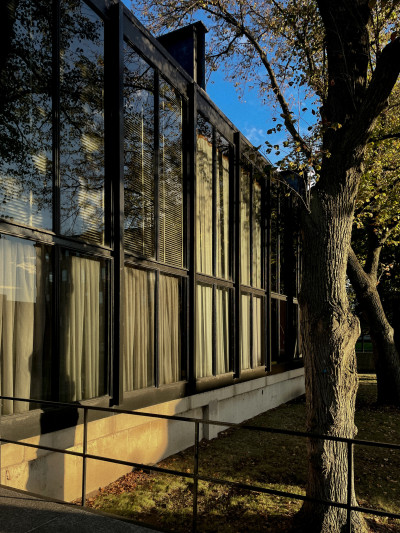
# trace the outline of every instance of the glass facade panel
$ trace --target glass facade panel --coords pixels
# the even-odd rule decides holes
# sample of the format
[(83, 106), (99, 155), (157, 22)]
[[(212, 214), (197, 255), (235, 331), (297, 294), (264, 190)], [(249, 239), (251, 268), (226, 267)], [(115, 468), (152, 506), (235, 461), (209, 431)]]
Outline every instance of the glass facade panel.
[(217, 167), (216, 172), (216, 272), (216, 276), (226, 279), (230, 277), (229, 266), (229, 200), (230, 164), (230, 150), (228, 142), (217, 133), (216, 136), (216, 163)]
[(252, 303), (253, 307), (253, 324), (252, 347), (252, 351), (253, 367), (259, 366), (263, 364), (263, 360), (262, 355), (263, 351), (262, 349), (263, 345), (262, 338), (262, 326), (263, 322), (262, 318), (263, 314), (262, 309), (263, 298), (253, 297)]
[(271, 219), (270, 252), (271, 280), (271, 291), (278, 292), (278, 274), (279, 254), (278, 256), (279, 248), (278, 225), (278, 194), (277, 187), (271, 184), (271, 200), (270, 198), (271, 211), (270, 215)]
[(241, 362), (241, 369), (243, 370), (251, 368), (251, 296), (247, 294), (242, 294), (241, 297)]
[(230, 345), (229, 338), (230, 340), (230, 319), (229, 290), (217, 288), (216, 291), (216, 368), (216, 374), (222, 374), (228, 372), (230, 369), (229, 353)]
[(162, 80), (160, 86), (160, 159), (159, 196), (160, 218), (160, 246), (159, 261), (178, 267), (183, 267), (183, 165), (182, 138), (182, 103), (181, 98), (169, 84)]
[(213, 275), (213, 161), (212, 127), (199, 115), (197, 129), (197, 148), (196, 169), (197, 173), (196, 196), (197, 236), (197, 271), (206, 274)]
[(52, 230), (52, 101), (51, 96), (52, 74), (52, 2), (48, 0), (21, 0), (17, 2), (10, 0), (3, 0), (1, 12), (1, 29), (4, 40), (1, 51), (0, 70), (0, 217), (21, 224)]
[(104, 394), (106, 390), (105, 358), (107, 337), (106, 333), (107, 291), (108, 266), (105, 260), (88, 258), (67, 250), (61, 251), (60, 268), (61, 277), (60, 282), (60, 377), (59, 385), (60, 399), (64, 401), (74, 401), (96, 397)]
[(105, 215), (104, 204), (104, 30), (102, 21), (84, 2), (77, 0), (61, 1), (60, 66), (60, 224), (61, 234), (94, 243), (103, 244)]
[(124, 365), (124, 391), (130, 391), (140, 389), (154, 385), (154, 360), (155, 304), (155, 273), (129, 267), (125, 267), (124, 274), (125, 285), (124, 298), (124, 310), (125, 318), (123, 359)]
[(251, 226), (250, 193), (251, 177), (250, 172), (242, 167), (240, 175), (241, 199), (241, 215), (240, 219), (241, 235), (241, 283), (245, 285), (251, 285), (250, 272), (251, 244), (250, 239)]
[(252, 199), (253, 201), (252, 224), (252, 251), (252, 285), (255, 287), (262, 288), (262, 213), (262, 197), (261, 184), (257, 181), (253, 181), (253, 195)]
[(125, 246), (126, 250), (147, 258), (155, 258), (155, 194), (154, 183), (155, 177), (154, 134), (155, 121), (154, 110), (154, 70), (134, 51), (126, 45), (124, 53), (125, 60), (124, 77), (124, 124), (125, 130), (124, 149), (124, 172)]
[(196, 326), (196, 378), (212, 376), (212, 359), (213, 337), (212, 327), (213, 305), (213, 291), (212, 287), (202, 285), (198, 284), (196, 292), (196, 317), (197, 321)]
[[(2, 235), (0, 239), (0, 395), (28, 398), (40, 398), (49, 399), (51, 390), (51, 364), (52, 338), (51, 315), (53, 274), (50, 248), (29, 241)], [(2, 414), (23, 412), (35, 407), (23, 402), (4, 400), (2, 404)]]
[(170, 276), (160, 275), (159, 294), (159, 384), (161, 385), (180, 381), (181, 377), (181, 302), (180, 279)]

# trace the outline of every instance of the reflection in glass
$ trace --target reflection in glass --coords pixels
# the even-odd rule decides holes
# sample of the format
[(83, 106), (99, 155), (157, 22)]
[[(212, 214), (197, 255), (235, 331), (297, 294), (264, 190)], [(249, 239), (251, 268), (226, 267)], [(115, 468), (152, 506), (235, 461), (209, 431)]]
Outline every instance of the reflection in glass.
[(155, 273), (129, 267), (125, 267), (124, 274), (125, 285), (124, 298), (125, 327), (124, 336), (124, 352), (123, 356), (124, 366), (124, 391), (137, 390), (154, 385), (154, 354), (155, 284)]
[(160, 275), (159, 296), (159, 385), (177, 382), (181, 379), (181, 348), (180, 293), (180, 284), (179, 279), (171, 276)]
[(196, 290), (196, 303), (197, 307), (196, 312), (196, 378), (212, 376), (212, 295), (213, 291), (212, 287), (202, 285), (198, 284)]
[(124, 222), (125, 236), (124, 241), (126, 250), (147, 258), (155, 258), (155, 203), (154, 178), (155, 174), (154, 157), (154, 70), (134, 51), (129, 46), (125, 46), (124, 55), (125, 60), (124, 77), (124, 193), (125, 218)]
[(159, 258), (162, 262), (179, 267), (183, 267), (183, 171), (182, 148), (182, 102), (180, 97), (170, 85), (161, 79), (160, 86), (160, 165), (159, 188), (160, 222), (160, 253)]
[(61, 26), (60, 43), (61, 50), (60, 93), (60, 197), (61, 207), (60, 222), (62, 234), (100, 244), (104, 243), (104, 30), (102, 20), (81, 0), (65, 0), (61, 5)]
[(52, 230), (52, 104), (51, 97), (52, 75), (52, 45), (51, 40), (52, 2), (48, 0), (39, 0), (35, 2), (24, 0), (17, 2), (10, 0), (3, 0), (1, 8), (1, 27), (3, 35), (0, 63), (0, 217), (22, 224)]
[(250, 243), (250, 227), (251, 223), (250, 216), (250, 194), (251, 176), (249, 171), (242, 167), (241, 168), (240, 178), (241, 194), (241, 218), (240, 222), (241, 232), (241, 283), (245, 285), (251, 285), (250, 274), (250, 260), (251, 256)]
[(252, 258), (252, 286), (260, 288), (262, 287), (262, 213), (262, 201), (261, 184), (257, 181), (253, 181), (253, 202), (252, 225), (252, 248), (251, 252)]
[[(51, 383), (51, 324), (52, 280), (51, 253), (49, 248), (29, 241), (11, 237), (0, 236), (0, 395), (19, 397), (49, 399)], [(2, 414), (18, 413), (29, 410), (30, 406), (26, 403), (3, 400)]]
[(229, 292), (227, 289), (216, 288), (216, 321), (215, 319), (216, 326), (216, 374), (222, 374), (230, 371), (229, 356)]
[(105, 379), (106, 314), (107, 306), (106, 298), (107, 270), (107, 265), (105, 260), (85, 258), (65, 249), (61, 255), (60, 276), (60, 398), (65, 401), (73, 401), (91, 398), (99, 396), (106, 392)]
[(212, 221), (213, 219), (213, 171), (212, 156), (213, 152), (212, 145), (212, 126), (207, 122), (199, 114), (197, 128), (197, 147), (196, 170), (197, 175), (196, 190), (197, 244), (197, 271), (206, 274), (213, 275), (213, 269), (212, 258), (213, 248)]
[(241, 297), (241, 369), (243, 370), (251, 368), (251, 300), (251, 296), (247, 294), (242, 294)]
[(217, 166), (216, 173), (216, 277), (229, 278), (229, 144), (218, 132), (216, 135), (216, 162)]
[(278, 192), (277, 187), (273, 184), (271, 184), (271, 233), (270, 259), (271, 271), (271, 290), (274, 292), (278, 292), (278, 263), (279, 265), (278, 256)]

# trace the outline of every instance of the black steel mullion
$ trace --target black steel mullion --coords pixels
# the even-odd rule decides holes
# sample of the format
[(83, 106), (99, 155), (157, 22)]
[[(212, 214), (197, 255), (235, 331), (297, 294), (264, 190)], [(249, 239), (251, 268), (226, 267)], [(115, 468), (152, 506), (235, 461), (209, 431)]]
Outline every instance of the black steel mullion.
[(110, 10), (110, 20), (105, 26), (105, 133), (105, 171), (107, 192), (111, 195), (112, 200), (111, 205), (112, 214), (111, 221), (111, 242), (113, 249), (113, 258), (111, 290), (111, 315), (113, 319), (107, 328), (112, 342), (108, 343), (111, 362), (111, 392), (113, 404), (120, 404), (123, 400), (123, 339), (124, 317), (123, 303), (124, 291), (124, 125), (123, 121), (124, 111), (123, 88), (124, 57), (123, 22), (123, 4), (116, 4)]
[(157, 388), (159, 385), (159, 371), (160, 367), (159, 356), (159, 334), (160, 314), (162, 311), (159, 304), (160, 294), (160, 272), (157, 270), (155, 273), (155, 288), (154, 311), (155, 315), (154, 328), (154, 383)]
[(217, 160), (216, 137), (216, 131), (214, 126), (212, 129), (212, 270), (213, 276), (216, 276), (217, 243), (217, 236), (216, 232), (217, 228), (217, 178), (218, 180), (217, 171)]
[(250, 295), (250, 330), (249, 334), (250, 344), (250, 368), (254, 368), (254, 362), (253, 343), (253, 332), (254, 320), (253, 316), (254, 300), (254, 295)]
[[(186, 268), (190, 266), (190, 236), (191, 232), (190, 217), (190, 196), (191, 198), (190, 169), (191, 158), (190, 155), (190, 143), (189, 139), (190, 131), (190, 101), (186, 98), (181, 101), (183, 106), (182, 129), (183, 175), (183, 243), (184, 247), (183, 258), (183, 267)], [(188, 378), (188, 357), (190, 353), (190, 336), (185, 333), (190, 330), (190, 323), (189, 319), (190, 313), (190, 292), (188, 279), (181, 274), (182, 293), (182, 321), (181, 344), (182, 348), (181, 359), (181, 378), (187, 380)]]
[(234, 190), (234, 203), (235, 207), (234, 230), (235, 241), (234, 270), (235, 287), (234, 306), (234, 328), (235, 332), (234, 353), (234, 377), (239, 378), (241, 369), (240, 365), (241, 327), (241, 298), (240, 275), (241, 238), (240, 225), (240, 206), (241, 196), (240, 169), (241, 149), (240, 151), (241, 135), (239, 131), (234, 134), (235, 143)]
[(60, 2), (57, 1), (53, 3), (52, 24), (53, 22), (52, 34), (52, 117), (52, 132), (53, 184), (53, 210), (52, 214), (53, 220), (53, 230), (56, 234), (60, 234)]
[(266, 320), (266, 328), (264, 328), (264, 355), (265, 371), (271, 371), (271, 354), (272, 348), (271, 323), (271, 256), (272, 258), (271, 249), (271, 178), (268, 174), (264, 188), (265, 194), (262, 205), (267, 207), (262, 211), (267, 213), (264, 217), (264, 237), (266, 241), (264, 249), (265, 253), (264, 262), (264, 268), (265, 276), (264, 281), (266, 289), (266, 296), (264, 300), (264, 309)]
[(217, 352), (217, 328), (216, 305), (216, 287), (214, 283), (212, 286), (212, 373), (214, 376), (217, 375), (216, 352)]
[(155, 257), (156, 261), (160, 261), (160, 184), (160, 171), (161, 163), (160, 140), (160, 77), (158, 72), (156, 69), (154, 72), (154, 158), (155, 162), (154, 167), (154, 220), (155, 226), (154, 230), (155, 234), (154, 236), (155, 240)]
[(197, 86), (193, 83), (188, 87), (189, 99), (188, 136), (189, 168), (188, 180), (190, 184), (189, 193), (189, 233), (190, 231), (189, 240), (189, 294), (188, 298), (189, 302), (189, 331), (188, 370), (188, 380), (190, 385), (189, 389), (195, 388), (195, 368), (196, 346), (196, 274), (197, 252), (196, 217), (196, 156), (197, 134)]
[(249, 223), (250, 245), (250, 258), (249, 256), (250, 262), (250, 285), (253, 286), (255, 285), (253, 277), (253, 239), (254, 219), (253, 198), (254, 176), (254, 168), (252, 165), (250, 169), (249, 190), (249, 206), (250, 210), (249, 217)]

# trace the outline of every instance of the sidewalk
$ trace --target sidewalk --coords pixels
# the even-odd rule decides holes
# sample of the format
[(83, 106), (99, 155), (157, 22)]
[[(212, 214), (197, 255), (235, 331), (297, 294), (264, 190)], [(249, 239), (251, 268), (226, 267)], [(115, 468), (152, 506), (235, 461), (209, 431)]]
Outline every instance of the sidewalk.
[(89, 511), (76, 506), (49, 501), (21, 492), (0, 487), (0, 533), (48, 533), (52, 532), (63, 533), (94, 533), (155, 533), (155, 530)]

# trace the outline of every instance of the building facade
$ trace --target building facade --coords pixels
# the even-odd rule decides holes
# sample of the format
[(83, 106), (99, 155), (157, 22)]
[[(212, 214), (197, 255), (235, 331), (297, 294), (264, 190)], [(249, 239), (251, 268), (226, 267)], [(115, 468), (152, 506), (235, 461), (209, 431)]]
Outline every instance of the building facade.
[[(239, 422), (304, 392), (297, 298), (300, 274), (297, 229), (292, 201), (273, 176), (269, 164), (211, 101), (204, 89), (204, 28), (200, 23), (156, 41), (122, 4), (108, 0), (5, 0), (0, 8), (5, 43), (0, 62), (0, 392), (1, 396), (75, 402), (212, 418)], [(92, 448), (151, 462), (191, 444), (182, 431), (179, 438), (161, 423), (151, 431), (143, 422), (132, 424), (121, 417), (92, 420)], [(3, 435), (31, 442), (61, 442), (65, 448), (80, 447), (79, 418), (43, 412), (37, 405), (9, 399), (2, 402)], [(54, 454), (13, 451), (10, 445), (2, 445), (1, 482), (66, 499), (77, 497), (74, 481), (48, 479), (58, 460)], [(103, 468), (101, 480), (93, 470), (89, 490), (112, 479), (116, 472)], [(57, 468), (65, 473), (81, 468), (76, 462)]]

